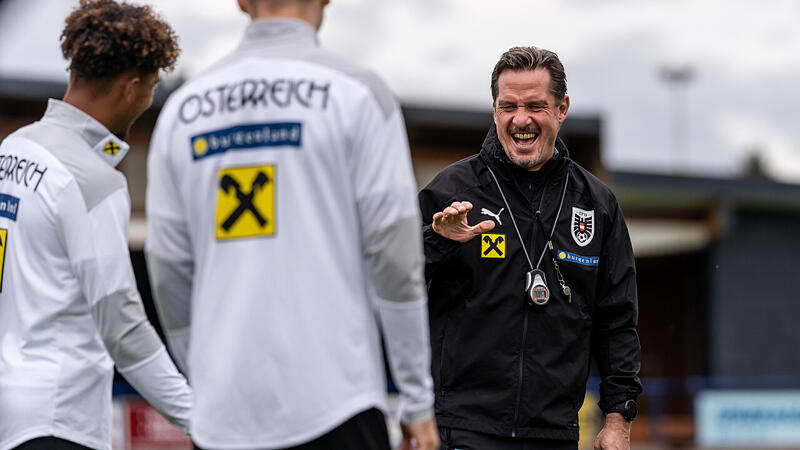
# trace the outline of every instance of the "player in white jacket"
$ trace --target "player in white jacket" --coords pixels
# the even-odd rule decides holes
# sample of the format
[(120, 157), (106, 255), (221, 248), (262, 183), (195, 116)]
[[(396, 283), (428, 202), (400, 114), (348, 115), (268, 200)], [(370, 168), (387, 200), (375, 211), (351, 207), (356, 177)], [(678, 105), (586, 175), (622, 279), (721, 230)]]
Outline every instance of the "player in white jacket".
[(42, 119), (13, 133), (0, 144), (0, 449), (111, 449), (113, 363), (137, 390), (170, 421), (187, 431), (192, 392), (184, 378), (177, 370), (144, 313), (131, 266), (127, 243), (130, 202), (125, 177), (113, 168), (129, 148), (123, 140), (134, 120), (151, 104), (159, 69), (172, 69), (179, 52), (172, 30), (146, 7), (137, 7), (108, 0), (84, 1), (68, 16), (62, 36), (63, 55), (70, 60), (70, 82), (63, 101), (51, 100)]
[(427, 312), (419, 214), (406, 134), (400, 108), (381, 79), (319, 48), (316, 35), (327, 0), (239, 0), (239, 5), (254, 18), (237, 50), (173, 94), (162, 111), (152, 139), (148, 163), (148, 225), (146, 251), (155, 297), (173, 354), (184, 358), (197, 403), (192, 413), (192, 437), (199, 447), (221, 449), (275, 448), (304, 445), (315, 448), (388, 448), (384, 419), (386, 387), (381, 346), (382, 330), (394, 378), (403, 400), (402, 421), (408, 438), (424, 449), (439, 448), (434, 419)]

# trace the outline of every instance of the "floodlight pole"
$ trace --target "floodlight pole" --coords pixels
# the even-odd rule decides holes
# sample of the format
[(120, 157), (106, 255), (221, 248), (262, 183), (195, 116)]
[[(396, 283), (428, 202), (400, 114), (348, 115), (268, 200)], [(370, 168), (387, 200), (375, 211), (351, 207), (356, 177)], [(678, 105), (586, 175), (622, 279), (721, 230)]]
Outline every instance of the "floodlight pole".
[(670, 149), (672, 166), (673, 170), (688, 169), (690, 153), (688, 146), (688, 113), (687, 88), (694, 75), (692, 68), (688, 65), (666, 65), (661, 68), (662, 79), (668, 84), (670, 91)]

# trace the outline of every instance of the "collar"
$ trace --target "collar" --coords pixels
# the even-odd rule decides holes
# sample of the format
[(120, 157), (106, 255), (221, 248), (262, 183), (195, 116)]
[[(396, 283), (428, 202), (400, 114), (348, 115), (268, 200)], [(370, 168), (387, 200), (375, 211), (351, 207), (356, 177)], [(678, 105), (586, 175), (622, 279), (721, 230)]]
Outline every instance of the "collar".
[(251, 22), (246, 29), (243, 39), (240, 45), (240, 49), (246, 49), (252, 47), (276, 46), (289, 45), (305, 45), (318, 46), (319, 44), (315, 28), (303, 20), (291, 18), (267, 18), (265, 19), (258, 19)]
[(47, 109), (41, 121), (55, 124), (77, 132), (86, 143), (107, 163), (113, 167), (119, 163), (129, 150), (129, 144), (117, 137), (98, 121), (83, 111), (65, 102), (54, 99), (49, 99)]
[(502, 146), (497, 135), (496, 125), (492, 124), (483, 143), (481, 151), (481, 156), (487, 164), (491, 165), (492, 169), (497, 172), (499, 176), (508, 179), (523, 178), (542, 179), (551, 172), (554, 166), (560, 165), (559, 162), (569, 158), (569, 153), (565, 145), (561, 139), (557, 138), (553, 156), (540, 170), (533, 172), (522, 169), (517, 166), (509, 159)]

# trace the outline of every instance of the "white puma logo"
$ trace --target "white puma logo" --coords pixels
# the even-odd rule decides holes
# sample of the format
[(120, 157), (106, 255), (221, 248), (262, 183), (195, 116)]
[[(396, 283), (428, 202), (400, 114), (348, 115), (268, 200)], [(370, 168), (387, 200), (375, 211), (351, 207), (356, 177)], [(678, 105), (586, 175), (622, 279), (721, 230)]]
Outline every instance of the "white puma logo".
[(483, 207), (480, 214), (487, 215), (494, 217), (497, 221), (499, 225), (502, 225), (502, 222), (499, 217), (505, 208), (501, 208), (501, 210), (496, 214), (493, 213), (489, 210)]

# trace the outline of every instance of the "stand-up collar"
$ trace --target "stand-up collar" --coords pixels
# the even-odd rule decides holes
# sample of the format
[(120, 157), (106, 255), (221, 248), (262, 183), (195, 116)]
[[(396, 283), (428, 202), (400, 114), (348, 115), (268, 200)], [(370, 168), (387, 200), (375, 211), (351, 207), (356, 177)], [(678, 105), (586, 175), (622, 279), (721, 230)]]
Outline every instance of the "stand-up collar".
[(83, 111), (65, 102), (54, 99), (49, 99), (47, 109), (41, 121), (51, 122), (73, 130), (79, 133), (89, 146), (93, 148), (106, 138), (111, 132), (103, 125), (91, 116)]
[(486, 163), (505, 178), (510, 178), (514, 175), (520, 175), (521, 171), (523, 176), (538, 177), (549, 173), (552, 166), (563, 158), (569, 156), (568, 150), (560, 138), (556, 139), (556, 151), (553, 157), (538, 171), (534, 172), (530, 172), (515, 165), (508, 157), (499, 140), (497, 133), (496, 126), (492, 124), (483, 143), (481, 151), (481, 155)]
[(254, 46), (262, 47), (267, 46), (296, 45), (310, 45), (319, 46), (315, 28), (306, 22), (298, 19), (288, 18), (270, 18), (268, 19), (260, 19), (252, 21), (247, 28), (242, 42), (239, 48), (244, 49)]
[(109, 131), (104, 125), (85, 112), (65, 102), (53, 99), (49, 99), (47, 110), (42, 118), (42, 122), (54, 124), (77, 132), (93, 151), (104, 161), (113, 167), (121, 161), (130, 149), (129, 145)]

